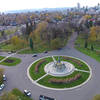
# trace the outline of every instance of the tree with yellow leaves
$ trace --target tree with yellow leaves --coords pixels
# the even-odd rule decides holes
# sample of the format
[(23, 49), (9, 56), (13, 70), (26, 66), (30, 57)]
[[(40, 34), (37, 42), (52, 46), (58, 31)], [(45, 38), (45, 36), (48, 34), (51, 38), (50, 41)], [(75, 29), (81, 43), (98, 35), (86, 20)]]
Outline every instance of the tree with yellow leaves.
[(97, 28), (94, 26), (90, 28), (90, 34), (88, 39), (91, 43), (91, 50), (95, 50), (94, 49), (93, 45), (97, 38), (97, 33), (96, 35)]
[(27, 42), (25, 40), (21, 39), (17, 36), (13, 36), (11, 39), (11, 43), (14, 47), (15, 49), (19, 49), (25, 47), (26, 44), (27, 46)]
[(91, 15), (85, 15), (84, 18), (86, 20), (90, 19), (91, 17)]

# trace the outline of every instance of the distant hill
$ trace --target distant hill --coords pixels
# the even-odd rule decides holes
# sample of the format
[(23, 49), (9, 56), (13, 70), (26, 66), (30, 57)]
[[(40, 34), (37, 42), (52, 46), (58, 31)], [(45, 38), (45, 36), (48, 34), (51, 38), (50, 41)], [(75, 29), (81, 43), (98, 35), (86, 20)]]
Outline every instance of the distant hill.
[(70, 8), (72, 7), (65, 7), (61, 8), (46, 8), (34, 9), (28, 9), (18, 10), (14, 10), (3, 12), (6, 13), (22, 13), (31, 12), (40, 11), (38, 12), (43, 11), (62, 11)]

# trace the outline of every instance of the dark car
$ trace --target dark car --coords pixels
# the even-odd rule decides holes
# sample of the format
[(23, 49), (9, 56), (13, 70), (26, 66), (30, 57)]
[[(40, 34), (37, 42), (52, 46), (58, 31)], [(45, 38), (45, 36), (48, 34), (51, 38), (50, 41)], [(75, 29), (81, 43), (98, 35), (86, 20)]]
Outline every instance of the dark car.
[(48, 51), (44, 51), (44, 53), (48, 53)]
[(8, 52), (8, 54), (12, 54), (12, 52)]
[(58, 48), (58, 50), (62, 50), (62, 48)]
[(32, 55), (32, 57), (37, 57), (37, 54), (33, 54), (35, 55)]
[(39, 100), (56, 100), (56, 99), (45, 96), (44, 95), (40, 95)]
[(31, 92), (27, 90), (24, 90), (24, 93), (25, 95), (30, 97), (31, 96)]

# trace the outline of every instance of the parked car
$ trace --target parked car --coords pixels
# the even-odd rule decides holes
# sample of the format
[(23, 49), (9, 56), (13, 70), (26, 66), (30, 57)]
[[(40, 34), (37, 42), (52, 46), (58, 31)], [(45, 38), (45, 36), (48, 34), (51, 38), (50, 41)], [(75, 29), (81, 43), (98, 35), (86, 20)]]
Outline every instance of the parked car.
[(44, 95), (40, 95), (39, 100), (56, 100), (56, 99), (45, 96)]
[(37, 57), (37, 54), (33, 54), (32, 57)]
[(62, 48), (58, 48), (58, 50), (62, 50)]
[(30, 97), (31, 96), (31, 92), (27, 90), (24, 90), (24, 93), (25, 95)]
[(8, 54), (11, 54), (13, 52), (8, 52)]
[(6, 81), (7, 80), (6, 75), (3, 75), (3, 81)]
[(5, 86), (6, 85), (2, 84), (0, 86), (0, 91), (3, 90), (3, 89)]
[(44, 53), (48, 53), (48, 51), (44, 51)]

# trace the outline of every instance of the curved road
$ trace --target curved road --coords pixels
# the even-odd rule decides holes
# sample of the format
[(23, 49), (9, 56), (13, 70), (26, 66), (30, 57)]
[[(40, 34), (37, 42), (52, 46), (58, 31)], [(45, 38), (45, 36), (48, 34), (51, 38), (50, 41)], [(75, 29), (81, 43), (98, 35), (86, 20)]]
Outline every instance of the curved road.
[[(91, 100), (95, 94), (100, 94), (100, 77), (99, 79), (100, 73), (100, 63), (93, 59), (88, 56), (85, 55), (75, 49), (74, 48), (74, 41), (75, 41), (77, 37), (77, 33), (73, 33), (73, 34), (68, 42), (67, 46), (65, 47), (61, 50), (50, 51), (48, 54), (44, 54), (42, 53), (38, 54), (38, 57), (34, 58), (32, 58), (32, 54), (21, 55), (19, 54), (13, 55), (13, 57), (17, 57), (22, 59), (22, 62), (18, 65), (15, 67), (9, 67), (0, 65), (0, 67), (6, 68), (5, 69), (5, 73), (7, 76), (7, 83), (5, 88), (4, 91), (8, 91), (14, 88), (19, 88), (22, 92), (25, 89), (31, 90), (32, 96), (33, 99), (34, 97), (34, 100), (39, 100), (39, 96), (40, 94), (48, 96), (55, 98), (57, 99), (55, 100)], [(93, 75), (92, 74), (92, 78), (83, 86), (72, 90), (60, 91), (45, 89), (38, 86), (32, 83), (27, 76), (27, 69), (30, 64), (37, 59), (44, 56), (51, 56), (53, 55), (63, 55), (77, 57), (85, 61), (91, 66)], [(8, 54), (2, 53), (0, 55), (4, 55), (6, 56)]]

